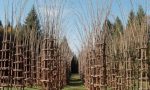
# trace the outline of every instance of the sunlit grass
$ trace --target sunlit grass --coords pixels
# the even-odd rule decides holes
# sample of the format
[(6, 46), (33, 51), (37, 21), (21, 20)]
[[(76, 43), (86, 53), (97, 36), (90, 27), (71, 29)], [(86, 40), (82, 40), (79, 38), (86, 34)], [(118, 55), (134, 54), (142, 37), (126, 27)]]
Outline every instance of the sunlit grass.
[(62, 90), (86, 90), (81, 80), (80, 81), (80, 76), (76, 74), (73, 74), (71, 77), (69, 85), (68, 85)]

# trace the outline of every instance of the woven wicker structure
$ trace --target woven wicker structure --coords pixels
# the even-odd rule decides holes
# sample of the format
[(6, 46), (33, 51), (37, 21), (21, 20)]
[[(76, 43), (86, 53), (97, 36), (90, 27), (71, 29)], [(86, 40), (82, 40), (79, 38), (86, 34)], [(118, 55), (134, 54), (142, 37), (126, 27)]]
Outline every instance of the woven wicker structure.
[[(112, 36), (111, 33), (104, 28), (104, 30), (99, 32), (96, 32), (98, 36), (97, 35), (94, 39), (90, 39), (91, 41), (92, 42), (88, 42), (84, 49), (83, 48), (79, 56), (79, 67), (80, 75), (84, 78), (83, 80), (86, 87), (90, 90), (105, 90), (109, 89), (114, 90), (150, 90), (148, 77), (149, 67), (149, 63), (148, 65), (149, 59), (149, 35), (148, 31), (147, 26), (144, 22), (140, 28), (141, 29), (137, 28), (130, 27), (125, 30), (123, 34), (121, 34), (117, 37)], [(95, 33), (94, 31), (91, 35)], [(91, 47), (90, 45), (92, 45), (92, 49)], [(84, 51), (85, 55), (83, 53)]]
[(24, 76), (25, 80), (24, 78), (25, 82), (25, 86), (26, 84), (28, 87), (28, 85), (32, 86), (31, 77), (31, 57), (30, 44), (29, 38), (30, 38), (29, 34), (29, 30), (25, 35), (27, 36), (25, 37), (24, 38), (24, 53), (23, 51), (24, 56), (23, 54), (24, 60)]
[(12, 47), (13, 45), (12, 38), (11, 34), (6, 31), (9, 29), (13, 29), (10, 27), (6, 27), (4, 30), (4, 32), (2, 44), (2, 50), (0, 52), (1, 53), (0, 58), (1, 56), (0, 63), (0, 86), (2, 90), (7, 87), (8, 89), (12, 87), (12, 81), (13, 79), (12, 74), (13, 76), (12, 71), (12, 66), (13, 54), (12, 56), (13, 52), (12, 51), (13, 47)]
[(24, 68), (23, 63), (24, 65), (23, 50), (24, 50), (23, 39), (21, 35), (21, 32), (19, 28), (15, 29), (17, 30), (15, 34), (15, 39), (14, 44), (15, 48), (14, 46), (15, 51), (13, 52), (15, 52), (14, 56), (13, 67), (13, 86), (17, 89), (24, 90), (24, 85), (25, 87), (24, 82)]
[(57, 38), (56, 40), (56, 35), (45, 35), (44, 38), (40, 37), (36, 38), (36, 31), (33, 35), (32, 31), (28, 31), (28, 30), (24, 32), (26, 34), (22, 34), (23, 32), (18, 28), (16, 28), (16, 31), (13, 37), (14, 38), (12, 41), (12, 37), (9, 33), (9, 36), (6, 30), (3, 39), (3, 44), (1, 52), (1, 56), (0, 63), (1, 61), (0, 72), (1, 77), (0, 80), (0, 86), (3, 90), (7, 88), (8, 89), (14, 88), (20, 90), (24, 90), (25, 87), (39, 86), (42, 87), (42, 90), (59, 90), (63, 88), (68, 83), (69, 77), (71, 70), (71, 61), (73, 57), (73, 55), (68, 45), (67, 40), (61, 44), (59, 43), (59, 39)]

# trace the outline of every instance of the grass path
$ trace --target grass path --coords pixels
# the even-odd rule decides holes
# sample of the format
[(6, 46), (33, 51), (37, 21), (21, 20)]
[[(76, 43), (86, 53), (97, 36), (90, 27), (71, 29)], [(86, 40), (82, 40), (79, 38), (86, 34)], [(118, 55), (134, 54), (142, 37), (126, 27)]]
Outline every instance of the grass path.
[[(25, 87), (24, 90), (41, 90), (40, 87), (36, 87), (28, 88), (30, 87)], [(16, 88), (11, 88), (13, 89), (8, 89), (11, 90), (17, 90)], [(6, 87), (4, 90), (8, 90)], [(19, 88), (18, 90), (21, 90)], [(0, 90), (1, 90), (1, 89), (0, 88)]]
[(70, 85), (68, 85), (63, 89), (61, 90), (86, 90), (81, 80), (79, 75), (77, 74), (73, 74), (71, 77), (69, 84)]

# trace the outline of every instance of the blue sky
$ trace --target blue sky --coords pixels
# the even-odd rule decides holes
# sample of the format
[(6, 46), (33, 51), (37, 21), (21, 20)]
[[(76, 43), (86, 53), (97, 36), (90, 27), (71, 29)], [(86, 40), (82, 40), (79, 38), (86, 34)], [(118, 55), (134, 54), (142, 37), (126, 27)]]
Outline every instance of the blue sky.
[[(64, 23), (65, 34), (68, 39), (68, 42), (73, 52), (76, 52), (74, 53), (78, 54), (78, 48), (79, 50), (81, 49), (81, 45), (82, 43), (80, 33), (83, 35), (85, 35), (81, 25), (80, 26), (81, 20), (80, 22), (78, 17), (77, 19), (77, 15), (80, 11), (80, 15), (84, 17), (83, 22), (88, 23), (89, 14), (89, 10), (87, 8), (88, 5), (87, 1), (89, 0), (66, 0), (65, 5), (64, 11), (65, 25)], [(132, 9), (136, 12), (138, 8), (139, 5), (142, 5), (144, 9), (147, 13), (149, 16), (150, 12), (148, 5), (149, 6), (150, 6), (150, 2), (149, 0), (100, 0), (97, 3), (95, 2), (94, 1), (98, 1), (97, 0), (93, 0), (93, 4), (96, 10), (97, 4), (99, 8), (105, 7), (109, 6), (107, 5), (108, 3), (106, 2), (112, 1), (111, 11), (109, 16), (109, 20), (110, 18), (111, 22), (114, 22), (116, 16), (120, 16), (119, 17), (122, 21), (124, 25), (127, 21), (127, 18), (130, 11)], [(11, 5), (13, 2), (18, 9), (20, 7), (24, 4), (21, 4), (23, 0), (4, 0), (0, 0), (0, 11), (1, 15), (0, 16), (0, 20), (2, 20), (3, 24), (5, 20), (4, 15), (5, 7), (8, 6), (7, 9), (10, 13), (11, 12)], [(22, 24), (25, 20), (25, 18), (28, 14), (28, 13), (34, 4), (36, 8), (40, 8), (36, 6), (37, 2), (41, 2), (38, 4), (44, 5), (43, 0), (26, 0), (27, 2), (23, 11), (23, 15), (21, 15), (22, 20)], [(7, 1), (9, 1), (10, 4), (8, 5), (7, 6)], [(11, 14), (9, 14), (8, 18), (9, 16), (10, 18)], [(102, 11), (105, 12), (105, 11), (106, 10)], [(131, 1), (132, 1), (132, 5), (131, 2)], [(41, 5), (40, 7), (42, 7)], [(14, 11), (16, 11), (15, 9)]]

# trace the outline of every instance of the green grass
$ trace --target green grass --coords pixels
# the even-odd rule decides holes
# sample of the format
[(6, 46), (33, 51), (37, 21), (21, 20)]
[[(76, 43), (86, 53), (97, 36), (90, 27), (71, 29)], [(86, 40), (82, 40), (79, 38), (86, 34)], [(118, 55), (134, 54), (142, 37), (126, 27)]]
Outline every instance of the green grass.
[(29, 88), (26, 87), (25, 90), (39, 90), (41, 89), (37, 87)]
[(63, 89), (61, 90), (86, 90), (81, 80), (79, 75), (75, 74), (74, 73), (71, 77), (69, 84), (70, 85), (68, 85)]
[[(40, 88), (38, 87), (28, 88), (30, 87), (25, 87), (25, 89), (23, 90), (40, 90)], [(11, 90), (17, 90), (16, 88), (11, 88), (13, 89), (8, 89)], [(6, 87), (4, 90), (8, 90)], [(21, 90), (19, 88), (18, 90)]]

